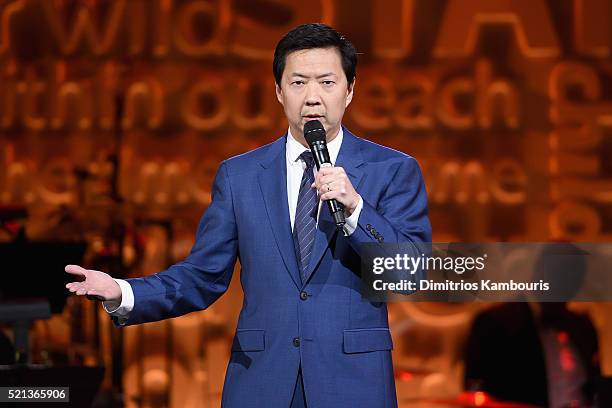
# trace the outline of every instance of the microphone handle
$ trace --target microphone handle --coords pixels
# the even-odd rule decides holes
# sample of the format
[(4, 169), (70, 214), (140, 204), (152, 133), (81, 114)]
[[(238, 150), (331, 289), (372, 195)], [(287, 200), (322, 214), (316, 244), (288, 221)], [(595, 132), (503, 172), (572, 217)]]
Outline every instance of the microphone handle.
[[(332, 166), (327, 147), (324, 142), (316, 142), (310, 147), (318, 170), (322, 167), (330, 167)], [(338, 229), (342, 229), (346, 222), (345, 219), (344, 206), (335, 199), (331, 199), (326, 201), (331, 214)]]

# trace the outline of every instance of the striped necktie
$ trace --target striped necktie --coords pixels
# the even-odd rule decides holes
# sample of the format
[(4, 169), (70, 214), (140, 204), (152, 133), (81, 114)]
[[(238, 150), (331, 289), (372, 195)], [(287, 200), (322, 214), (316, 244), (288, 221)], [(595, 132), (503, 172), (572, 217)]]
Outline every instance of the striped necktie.
[(296, 254), (300, 268), (300, 274), (303, 283), (305, 280), (305, 272), (308, 266), (311, 254), (315, 236), (317, 211), (319, 199), (315, 188), (310, 187), (314, 181), (313, 167), (315, 163), (311, 151), (305, 151), (299, 157), (307, 164), (303, 174), (300, 186), (295, 216), (293, 232), (293, 236)]

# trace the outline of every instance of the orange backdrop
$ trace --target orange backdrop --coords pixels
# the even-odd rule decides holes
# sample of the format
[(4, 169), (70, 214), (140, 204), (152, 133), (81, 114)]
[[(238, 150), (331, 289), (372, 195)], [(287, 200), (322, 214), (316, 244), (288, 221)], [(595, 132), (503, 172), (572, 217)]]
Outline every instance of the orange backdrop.
[[(212, 177), (221, 160), (272, 141), (288, 127), (275, 97), (271, 63), (274, 46), (280, 37), (299, 22), (320, 21), (332, 25), (351, 38), (360, 53), (355, 98), (344, 119), (354, 133), (416, 156), (424, 170), (435, 241), (540, 241), (554, 239), (609, 242), (612, 237), (612, 8), (609, 0), (324, 0), (307, 2), (284, 0), (115, 0), (0, 0), (0, 205), (20, 205), (29, 209), (25, 227), (30, 239), (81, 239), (91, 243), (87, 257), (90, 267), (106, 268), (118, 276), (151, 274), (188, 253), (198, 219), (209, 202)], [(218, 397), (241, 293), (234, 287), (211, 311), (125, 331), (126, 358), (124, 380), (129, 404), (138, 404), (134, 398), (168, 398), (172, 406), (209, 406)], [(400, 398), (430, 393), (453, 394), (461, 388), (460, 340), (477, 305), (394, 305), (391, 310), (397, 365), (428, 367), (428, 374), (397, 379)], [(109, 343), (114, 335), (107, 318), (93, 305), (73, 300), (65, 313), (38, 331), (39, 349), (61, 349), (76, 343), (86, 345), (82, 354), (86, 362), (111, 364)], [(604, 340), (610, 337), (612, 326), (605, 317), (609, 304), (581, 305), (590, 310)], [(610, 367), (611, 356), (604, 349), (604, 367)]]

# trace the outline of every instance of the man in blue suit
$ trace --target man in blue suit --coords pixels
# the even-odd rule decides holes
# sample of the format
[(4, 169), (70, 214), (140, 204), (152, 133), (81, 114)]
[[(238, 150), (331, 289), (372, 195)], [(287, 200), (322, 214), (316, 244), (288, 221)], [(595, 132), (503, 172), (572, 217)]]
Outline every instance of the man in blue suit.
[[(199, 224), (195, 242), (189, 257), (163, 271), (140, 279), (115, 280), (105, 273), (68, 265), (66, 271), (80, 276), (81, 282), (68, 283), (67, 288), (78, 295), (90, 295), (102, 300), (118, 326), (156, 321), (207, 308), (227, 290), (237, 257), (241, 265), (241, 281), (244, 297), (227, 369), (222, 400), (225, 407), (397, 407), (386, 304), (364, 301), (360, 293), (360, 252), (362, 243), (430, 242), (431, 238), (426, 193), (419, 166), (413, 157), (356, 137), (340, 124), (353, 96), (357, 58), (353, 45), (335, 30), (323, 24), (306, 24), (293, 29), (277, 45), (273, 64), (277, 98), (283, 107), (290, 126), (286, 134), (272, 143), (221, 163), (212, 188), (212, 201)], [(316, 169), (302, 131), (306, 121), (317, 119), (323, 124), (333, 167)], [(347, 223), (339, 233), (324, 202), (332, 198), (344, 205)]]

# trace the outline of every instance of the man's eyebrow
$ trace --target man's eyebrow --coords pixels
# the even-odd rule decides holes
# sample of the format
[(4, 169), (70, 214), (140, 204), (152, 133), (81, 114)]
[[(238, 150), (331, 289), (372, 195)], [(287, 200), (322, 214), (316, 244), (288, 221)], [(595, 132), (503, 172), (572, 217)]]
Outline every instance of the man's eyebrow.
[[(316, 79), (324, 78), (325, 77), (336, 76), (336, 74), (332, 72), (327, 72), (329, 73), (326, 73), (316, 76)], [(310, 76), (297, 72), (295, 72), (291, 74), (291, 78), (292, 77), (309, 78)]]

